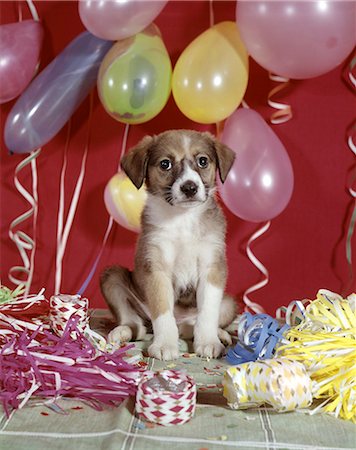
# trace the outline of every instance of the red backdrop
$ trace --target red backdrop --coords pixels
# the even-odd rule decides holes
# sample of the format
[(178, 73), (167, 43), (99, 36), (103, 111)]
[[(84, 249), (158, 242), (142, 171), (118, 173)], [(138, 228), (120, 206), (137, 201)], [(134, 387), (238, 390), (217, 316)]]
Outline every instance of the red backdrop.
[[(353, 203), (347, 189), (355, 162), (346, 142), (346, 131), (353, 119), (354, 98), (345, 81), (345, 64), (323, 76), (308, 80), (294, 81), (279, 98), (293, 106), (293, 119), (283, 124), (271, 125), (286, 147), (294, 168), (295, 186), (291, 201), (283, 213), (273, 220), (270, 230), (253, 244), (253, 250), (269, 271), (270, 280), (266, 287), (249, 296), (273, 314), (276, 307), (298, 298), (314, 298), (318, 288), (327, 288), (344, 294), (356, 289), (351, 282), (345, 249), (346, 239)], [(113, 119), (105, 112), (95, 93), (93, 120), (90, 129), (90, 145), (84, 182), (63, 262), (62, 292), (75, 294), (88, 275), (101, 246), (109, 217), (103, 202), (103, 192), (106, 184), (117, 169), (124, 126)], [(54, 291), (57, 214), (59, 197), (59, 183), (67, 132), (66, 127), (44, 147), (38, 160), (39, 202), (35, 272), (31, 291), (36, 292), (44, 286), (49, 297)], [(209, 1), (185, 2), (170, 1), (156, 20), (173, 63), (192, 40), (209, 27)], [(2, 139), (1, 160), (1, 282), (9, 287), (8, 268), (21, 263), (20, 256), (8, 236), (10, 222), (27, 209), (28, 205), (15, 188), (13, 178), (15, 167), (24, 157), (20, 155), (9, 155)], [(42, 69), (74, 38), (85, 29), (79, 18), (77, 1), (48, 1), (35, 3), (45, 28), (45, 34), (41, 62)], [(226, 211), (228, 222), (227, 236), (229, 272), (228, 291), (240, 299), (244, 290), (261, 279), (261, 274), (247, 258), (245, 249), (247, 240), (260, 225), (243, 221)], [(135, 241), (135, 234), (115, 224), (96, 272), (85, 293), (94, 307), (105, 306), (98, 285), (99, 272), (107, 265), (117, 263), (132, 267)], [(67, 212), (80, 167), (88, 126), (89, 101), (87, 99), (73, 116), (65, 188)], [(215, 133), (215, 126), (202, 126), (190, 121), (182, 115), (171, 98), (163, 112), (150, 122), (130, 127), (128, 149), (146, 134), (154, 134), (170, 128), (207, 129)], [(268, 120), (273, 111), (267, 104), (268, 93), (276, 84), (268, 79), (268, 73), (251, 60), (249, 86), (245, 97), (248, 104)], [(235, 1), (214, 1), (215, 22), (235, 19)], [(17, 2), (0, 2), (2, 24), (17, 21)], [(10, 102), (1, 106), (1, 136), (7, 115), (14, 103)], [(26, 168), (20, 175), (21, 182), (29, 188), (31, 184), (30, 170)], [(31, 235), (32, 224), (29, 220), (20, 227)]]

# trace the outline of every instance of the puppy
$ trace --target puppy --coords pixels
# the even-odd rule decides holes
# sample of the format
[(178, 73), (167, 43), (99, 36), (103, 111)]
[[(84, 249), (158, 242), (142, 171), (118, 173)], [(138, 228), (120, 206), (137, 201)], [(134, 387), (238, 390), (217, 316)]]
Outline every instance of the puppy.
[(194, 351), (202, 357), (219, 357), (224, 348), (221, 340), (231, 343), (230, 335), (222, 329), (232, 322), (236, 315), (234, 299), (224, 295), (227, 272), (225, 252), (225, 218), (215, 199), (217, 170), (223, 183), (234, 161), (234, 152), (218, 141), (210, 134), (187, 130), (174, 130), (152, 137), (147, 136), (123, 157), (121, 164), (123, 169), (134, 184), (139, 189), (145, 181), (148, 196), (141, 218), (142, 230), (137, 243), (134, 272), (115, 266), (106, 269), (101, 276), (101, 290), (119, 325), (110, 333), (109, 340), (123, 342), (133, 339), (141, 339), (145, 336), (147, 323), (151, 321), (154, 337), (148, 351), (150, 356), (164, 360), (178, 359), (178, 335), (194, 338)]

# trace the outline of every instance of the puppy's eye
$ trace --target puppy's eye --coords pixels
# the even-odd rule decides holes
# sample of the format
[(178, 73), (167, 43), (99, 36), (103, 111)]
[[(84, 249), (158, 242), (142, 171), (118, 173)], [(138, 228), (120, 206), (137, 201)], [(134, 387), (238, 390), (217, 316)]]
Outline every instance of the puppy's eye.
[(205, 156), (200, 156), (199, 158), (198, 156), (197, 162), (199, 167), (202, 168), (207, 168), (209, 163), (209, 161), (207, 157)]
[(172, 163), (169, 159), (165, 159), (161, 161), (160, 160), (160, 165), (161, 169), (165, 170), (166, 171), (170, 170), (172, 167)]

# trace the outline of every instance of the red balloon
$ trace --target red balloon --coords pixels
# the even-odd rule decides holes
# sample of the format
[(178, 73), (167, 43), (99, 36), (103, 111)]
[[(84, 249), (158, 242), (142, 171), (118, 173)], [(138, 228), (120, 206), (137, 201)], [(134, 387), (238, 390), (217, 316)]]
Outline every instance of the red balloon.
[(34, 76), (38, 62), (43, 38), (43, 29), (40, 22), (32, 20), (2, 25), (0, 27), (0, 104), (5, 103), (17, 97), (23, 92)]

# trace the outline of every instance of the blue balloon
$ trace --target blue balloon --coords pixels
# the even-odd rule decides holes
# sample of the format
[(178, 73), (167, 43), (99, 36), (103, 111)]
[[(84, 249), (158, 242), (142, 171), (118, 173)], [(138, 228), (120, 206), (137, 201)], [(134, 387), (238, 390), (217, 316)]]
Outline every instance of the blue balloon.
[(4, 136), (6, 145), (11, 152), (20, 154), (27, 153), (44, 145), (58, 133), (91, 90), (95, 86), (100, 65), (104, 57), (114, 42), (100, 39), (88, 32), (83, 32), (78, 36), (39, 74), (22, 94), (15, 104), (10, 112), (5, 125)]

